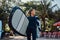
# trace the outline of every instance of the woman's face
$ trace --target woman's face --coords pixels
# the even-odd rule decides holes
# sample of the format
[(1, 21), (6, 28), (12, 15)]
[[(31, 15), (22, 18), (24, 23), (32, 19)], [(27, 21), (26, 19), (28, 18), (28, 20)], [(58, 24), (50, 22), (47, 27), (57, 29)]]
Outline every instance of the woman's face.
[(32, 14), (34, 17), (35, 13), (35, 9), (34, 8), (31, 12), (31, 16)]

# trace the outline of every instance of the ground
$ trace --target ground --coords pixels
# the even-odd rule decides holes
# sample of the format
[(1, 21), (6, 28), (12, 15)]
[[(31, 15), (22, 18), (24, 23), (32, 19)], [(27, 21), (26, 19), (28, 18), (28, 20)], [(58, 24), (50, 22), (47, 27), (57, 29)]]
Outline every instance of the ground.
[[(7, 39), (0, 39), (3, 40), (27, 40), (27, 38), (26, 37), (18, 36), (11, 37), (13, 36), (11, 36)], [(59, 39), (55, 38), (37, 38), (37, 40), (60, 40), (60, 37)]]

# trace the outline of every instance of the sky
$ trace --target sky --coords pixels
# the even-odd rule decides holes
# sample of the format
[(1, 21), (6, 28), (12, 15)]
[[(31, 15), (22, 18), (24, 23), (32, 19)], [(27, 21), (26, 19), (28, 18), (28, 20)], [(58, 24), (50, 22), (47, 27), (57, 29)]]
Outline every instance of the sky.
[(52, 2), (52, 6), (56, 4), (57, 4), (57, 6), (53, 8), (53, 11), (60, 9), (60, 0), (56, 0)]
[[(54, 1), (52, 1), (52, 5), (51, 6), (53, 6), (54, 5), (57, 4), (57, 6), (53, 8), (53, 11), (58, 10), (60, 8), (60, 0), (54, 0)], [(21, 0), (23, 2), (31, 1), (31, 0)], [(38, 1), (38, 0), (35, 1)], [(59, 6), (57, 7), (57, 6)], [(59, 8), (58, 7), (59, 7)]]
[(60, 0), (55, 0), (55, 1), (58, 5), (60, 8)]

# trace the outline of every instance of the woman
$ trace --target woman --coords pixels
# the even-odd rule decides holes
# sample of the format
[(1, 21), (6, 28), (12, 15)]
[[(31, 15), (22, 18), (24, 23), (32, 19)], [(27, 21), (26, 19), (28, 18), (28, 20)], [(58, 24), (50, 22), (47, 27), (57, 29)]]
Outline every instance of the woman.
[(31, 40), (31, 33), (32, 35), (32, 40), (36, 40), (36, 36), (37, 26), (35, 26), (40, 24), (38, 23), (36, 18), (35, 15), (35, 9), (31, 9), (29, 12), (30, 16), (28, 18), (29, 22), (26, 33), (27, 35), (27, 40)]

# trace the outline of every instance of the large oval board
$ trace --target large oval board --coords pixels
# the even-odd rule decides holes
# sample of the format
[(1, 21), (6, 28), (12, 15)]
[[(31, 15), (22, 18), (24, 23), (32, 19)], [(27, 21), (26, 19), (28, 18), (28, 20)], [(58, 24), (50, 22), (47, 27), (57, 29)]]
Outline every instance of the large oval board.
[(9, 19), (9, 23), (10, 29), (11, 27), (14, 31), (15, 32), (21, 35), (26, 36), (26, 30), (29, 22), (23, 11), (18, 7), (14, 7), (12, 10), (12, 13), (11, 11)]

